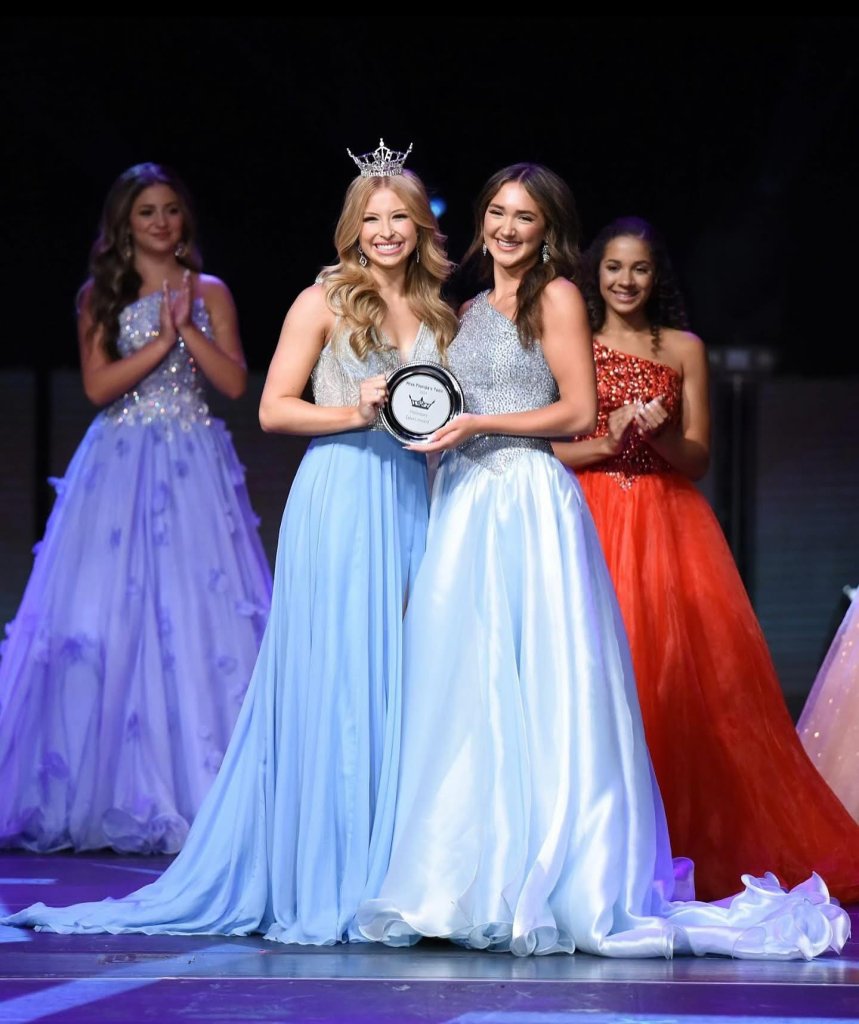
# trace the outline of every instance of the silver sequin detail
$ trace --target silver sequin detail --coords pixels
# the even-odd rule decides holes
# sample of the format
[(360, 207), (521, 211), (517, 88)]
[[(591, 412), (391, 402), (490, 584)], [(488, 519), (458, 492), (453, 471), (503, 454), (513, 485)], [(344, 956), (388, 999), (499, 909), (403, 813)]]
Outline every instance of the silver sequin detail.
[[(515, 324), (493, 307), (488, 300), (488, 291), (477, 296), (465, 314), (458, 333), (448, 350), (449, 367), (458, 379), (463, 391), (465, 412), (477, 414), (497, 414), (526, 411), (550, 405), (558, 399), (558, 388), (537, 341), (529, 348), (522, 347)], [(502, 474), (514, 460), (531, 451), (553, 452), (549, 440), (535, 437), (492, 435), (480, 435), (456, 449), (456, 453), (482, 465), (493, 473)]]
[[(314, 400), (317, 405), (337, 407), (356, 405), (359, 398), (361, 381), (368, 377), (390, 373), (402, 364), (398, 349), (390, 348), (370, 351), (365, 360), (360, 360), (350, 346), (348, 331), (341, 328), (336, 330), (332, 338), (322, 351), (312, 372), (311, 379)], [(434, 336), (426, 326), (421, 324), (409, 360), (439, 362), (439, 356)], [(384, 429), (377, 417), (370, 429), (380, 430)]]
[[(116, 424), (136, 425), (158, 423), (177, 424), (186, 431), (193, 422), (209, 426), (211, 421), (202, 379), (195, 361), (181, 337), (158, 366), (135, 387), (105, 409), (105, 415)], [(161, 292), (145, 296), (125, 308), (120, 314), (120, 332), (116, 343), (121, 356), (126, 357), (157, 338), (159, 332)], [(213, 338), (211, 322), (202, 298), (196, 298), (193, 305), (192, 322), (209, 339)]]

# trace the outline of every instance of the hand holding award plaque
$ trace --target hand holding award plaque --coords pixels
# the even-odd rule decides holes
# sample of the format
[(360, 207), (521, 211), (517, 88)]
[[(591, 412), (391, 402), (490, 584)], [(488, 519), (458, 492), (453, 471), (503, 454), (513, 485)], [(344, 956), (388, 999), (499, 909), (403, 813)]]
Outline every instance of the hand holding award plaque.
[(380, 419), (384, 427), (396, 438), (406, 444), (426, 442), (432, 434), (462, 412), (464, 405), (462, 391), (454, 375), (440, 364), (429, 362), (412, 362), (399, 367), (387, 377), (388, 401), (380, 410)]

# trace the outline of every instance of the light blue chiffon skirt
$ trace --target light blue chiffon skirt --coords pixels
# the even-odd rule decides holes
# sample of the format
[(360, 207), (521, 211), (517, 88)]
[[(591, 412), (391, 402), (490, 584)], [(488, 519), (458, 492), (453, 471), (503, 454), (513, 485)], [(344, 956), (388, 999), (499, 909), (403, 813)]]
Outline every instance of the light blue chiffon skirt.
[(220, 772), (178, 858), (157, 881), (121, 899), (51, 909), (40, 903), (8, 918), (5, 922), (63, 932), (265, 934), (268, 939), (326, 945), (344, 939), (366, 884), (377, 796), (382, 770), (396, 773), (399, 732), (402, 613), (425, 543), (428, 501), (425, 457), (407, 452), (387, 434), (366, 430), (312, 441), (293, 483), (280, 531), (271, 614), (248, 692)]

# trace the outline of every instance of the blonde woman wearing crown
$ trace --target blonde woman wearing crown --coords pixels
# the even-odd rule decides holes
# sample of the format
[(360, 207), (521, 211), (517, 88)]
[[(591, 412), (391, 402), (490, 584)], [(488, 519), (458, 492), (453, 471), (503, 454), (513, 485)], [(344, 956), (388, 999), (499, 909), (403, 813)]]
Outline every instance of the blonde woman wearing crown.
[[(335, 233), (337, 261), (299, 295), (287, 313), (263, 391), (259, 419), (264, 430), (314, 437), (293, 482), (280, 531), (271, 613), (249, 689), (221, 770), (178, 858), (156, 882), (120, 899), (56, 909), (38, 904), (7, 919), (8, 923), (64, 932), (262, 934), (287, 943), (330, 944), (344, 939), (365, 887), (382, 764), (395, 775), (398, 750), (402, 613), (424, 549), (428, 512), (426, 455), (407, 450), (380, 426), (377, 415), (387, 396), (386, 375), (405, 361), (438, 361), (456, 330), (456, 317), (439, 296), (451, 266), (423, 184), (402, 166), (406, 154), (390, 151), (381, 140), (379, 149), (356, 159), (361, 173), (349, 186)], [(314, 403), (301, 398), (308, 380), (312, 381)]]

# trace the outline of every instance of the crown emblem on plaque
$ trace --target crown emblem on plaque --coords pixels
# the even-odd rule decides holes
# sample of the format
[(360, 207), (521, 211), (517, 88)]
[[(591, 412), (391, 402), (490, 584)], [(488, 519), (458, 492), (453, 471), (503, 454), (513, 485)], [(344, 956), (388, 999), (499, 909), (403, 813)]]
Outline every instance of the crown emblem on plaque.
[(427, 410), (434, 404), (435, 400), (428, 402), (422, 397), (416, 399), (410, 395), (409, 396), (412, 407)]
[(403, 173), (403, 165), (412, 148), (411, 142), (406, 152), (395, 151), (386, 146), (380, 137), (380, 144), (376, 150), (357, 156), (347, 148), (347, 152), (360, 169), (360, 176), (366, 178), (395, 176)]

